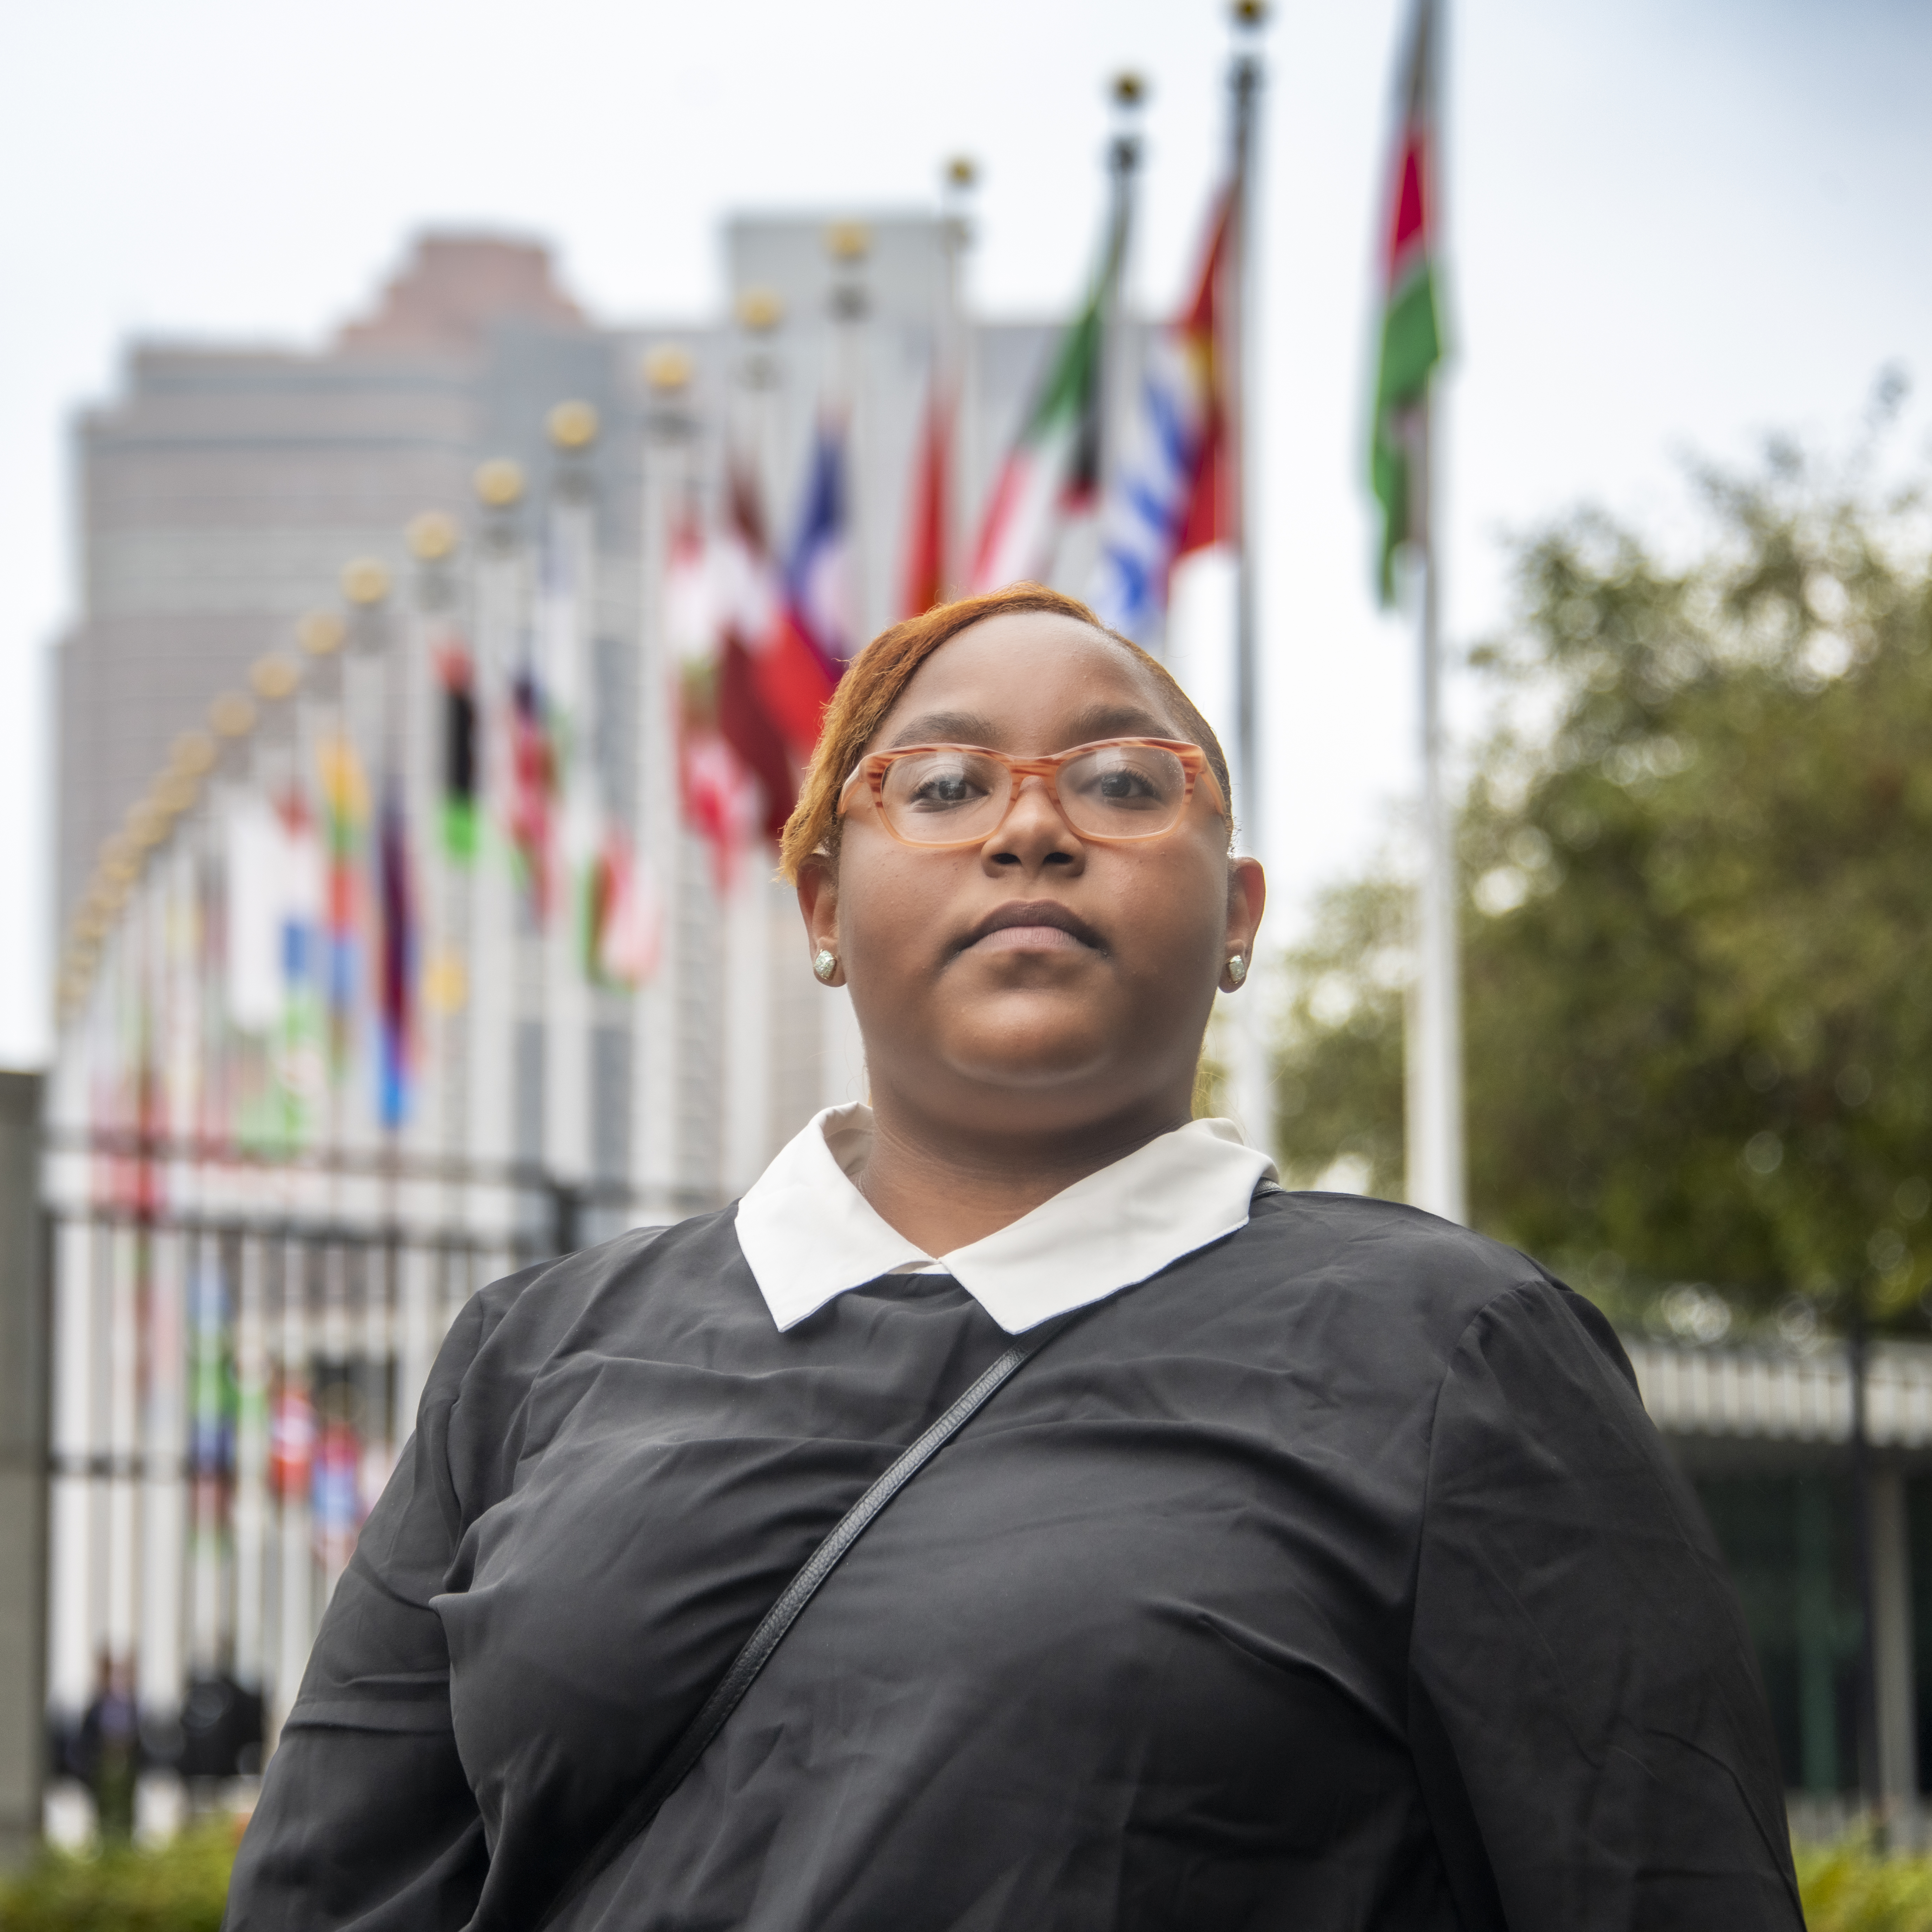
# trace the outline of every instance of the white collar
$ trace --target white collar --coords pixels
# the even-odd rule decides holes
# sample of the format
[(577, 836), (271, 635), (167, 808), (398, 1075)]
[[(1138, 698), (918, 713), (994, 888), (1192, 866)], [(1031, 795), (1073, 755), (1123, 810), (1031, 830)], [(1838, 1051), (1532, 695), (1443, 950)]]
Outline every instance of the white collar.
[[(940, 1258), (938, 1262), (1008, 1334), (1018, 1334), (1057, 1315), (1104, 1298), (1246, 1224), (1255, 1186), (1276, 1172), (1266, 1154), (1246, 1146), (1232, 1120), (1204, 1118), (1168, 1132), (1064, 1190), (1008, 1226)], [(800, 1131), (737, 1204), (736, 1228), (740, 1244), (778, 1330), (789, 1330), (842, 1293), (890, 1274), (932, 1267), (934, 1260), (889, 1226), (852, 1180), (868, 1154), (874, 1129), (870, 1108), (860, 1105), (826, 1109)]]

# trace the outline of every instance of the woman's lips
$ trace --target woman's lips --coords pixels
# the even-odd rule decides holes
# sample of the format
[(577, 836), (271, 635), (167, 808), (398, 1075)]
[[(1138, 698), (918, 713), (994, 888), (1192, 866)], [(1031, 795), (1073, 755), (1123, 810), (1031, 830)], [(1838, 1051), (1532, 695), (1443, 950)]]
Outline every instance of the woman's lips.
[(1104, 951), (1100, 936), (1088, 923), (1058, 900), (1044, 897), (1030, 900), (1010, 901), (988, 914), (958, 942), (958, 951), (986, 948), (1002, 950), (1047, 951), (1069, 950)]
[(1084, 942), (1072, 934), (1057, 926), (1040, 925), (1020, 925), (998, 927), (975, 942), (973, 950), (1088, 950)]

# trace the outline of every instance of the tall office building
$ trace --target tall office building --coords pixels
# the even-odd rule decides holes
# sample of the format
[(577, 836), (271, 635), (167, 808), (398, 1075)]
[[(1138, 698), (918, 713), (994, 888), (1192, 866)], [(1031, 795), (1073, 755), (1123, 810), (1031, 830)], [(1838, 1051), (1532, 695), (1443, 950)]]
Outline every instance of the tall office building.
[[(64, 925), (96, 855), (164, 760), (169, 744), (267, 650), (289, 648), (303, 614), (334, 602), (344, 563), (371, 557), (407, 584), (406, 524), (425, 509), (452, 513), (473, 540), (484, 531), (472, 481), (486, 460), (514, 458), (530, 483), (509, 522), (536, 554), (557, 469), (544, 423), (565, 399), (590, 404), (599, 433), (572, 467), (595, 516), (594, 704), (667, 905), (663, 968), (634, 1001), (602, 994), (566, 1023), (595, 1034), (580, 1078), (567, 1074), (554, 1012), (523, 1011), (497, 1103), (515, 1117), (490, 1128), (506, 1154), (617, 1184), (659, 1212), (735, 1192), (818, 1104), (853, 1091), (860, 1076), (850, 1028), (806, 979), (788, 893), (760, 888), (719, 904), (700, 842), (680, 824), (667, 744), (649, 747), (648, 687), (675, 675), (662, 609), (668, 518), (719, 516), (729, 472), (748, 480), (781, 555), (803, 510), (816, 430), (835, 418), (844, 428), (853, 634), (861, 639), (897, 617), (920, 428), (935, 368), (953, 368), (961, 390), (951, 515), (955, 557), (1054, 337), (1050, 324), (968, 324), (958, 310), (957, 224), (925, 215), (855, 220), (743, 218), (725, 230), (729, 316), (698, 328), (593, 323), (565, 290), (539, 244), (481, 234), (425, 236), (375, 302), (318, 352), (172, 344), (134, 346), (120, 397), (83, 412), (75, 432), (84, 605), (58, 660), (57, 899)], [(653, 386), (652, 352), (670, 351), (682, 380)]]
[(184, 344), (138, 344), (129, 351), (121, 396), (82, 412), (74, 435), (82, 609), (57, 656), (58, 741), (56, 894), (62, 920), (84, 886), (96, 851), (147, 784), (174, 734), (200, 722), (217, 692), (237, 685), (262, 651), (289, 642), (302, 614), (332, 599), (344, 560), (364, 554), (400, 561), (404, 524), (425, 507), (459, 508), (470, 501), (470, 476), (484, 454), (532, 454), (542, 445), (542, 397), (610, 394), (616, 348), (556, 286), (546, 250), (538, 244), (484, 236), (427, 236), (367, 317), (350, 322), (322, 352)]

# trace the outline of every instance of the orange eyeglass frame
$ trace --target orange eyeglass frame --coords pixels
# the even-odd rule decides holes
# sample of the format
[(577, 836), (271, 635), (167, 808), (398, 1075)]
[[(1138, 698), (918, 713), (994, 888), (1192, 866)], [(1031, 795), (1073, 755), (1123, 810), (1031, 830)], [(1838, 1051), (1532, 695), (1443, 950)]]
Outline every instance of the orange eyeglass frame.
[[(1204, 778), (1224, 814), (1228, 808), (1204, 750), (1192, 742), (1149, 737), (1118, 737), (1090, 742), (1041, 759), (1018, 759), (988, 747), (946, 742), (904, 746), (862, 758), (840, 790), (838, 814), (845, 817), (851, 788), (863, 778), (880, 823), (894, 839), (916, 850), (932, 852), (957, 850), (982, 844), (998, 833), (1016, 804), (1024, 778), (1040, 777), (1057, 811), (1082, 842), (1107, 844), (1136, 844), (1165, 836), (1180, 824), (1198, 784)], [(883, 801), (886, 774), (892, 764), (906, 757), (942, 751), (964, 752), (995, 760), (1008, 769), (1013, 781), (1005, 808), (988, 830), (967, 838), (942, 842), (908, 839), (896, 828)], [(1058, 774), (1069, 763), (1102, 749), (1115, 747), (1160, 749), (1174, 754), (1184, 768), (1186, 787), (1174, 819), (1156, 831), (1124, 835), (1095, 834), (1074, 826), (1058, 794)]]

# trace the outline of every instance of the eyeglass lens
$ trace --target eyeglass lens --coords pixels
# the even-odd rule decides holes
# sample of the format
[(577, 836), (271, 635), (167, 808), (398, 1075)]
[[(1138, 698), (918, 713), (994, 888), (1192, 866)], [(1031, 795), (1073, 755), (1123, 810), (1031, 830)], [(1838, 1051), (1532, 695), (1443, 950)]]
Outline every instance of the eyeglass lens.
[[(946, 844), (991, 835), (1005, 817), (1013, 788), (1010, 769), (998, 759), (966, 748), (941, 747), (899, 758), (886, 768), (883, 788), (883, 807), (894, 830), (908, 842)], [(1178, 818), (1186, 796), (1186, 769), (1175, 753), (1144, 746), (1105, 743), (1061, 766), (1056, 783), (1062, 809), (1075, 831), (1116, 839), (1156, 836), (1169, 829)]]

